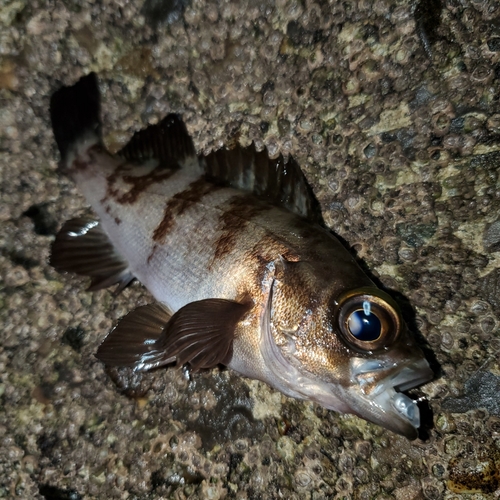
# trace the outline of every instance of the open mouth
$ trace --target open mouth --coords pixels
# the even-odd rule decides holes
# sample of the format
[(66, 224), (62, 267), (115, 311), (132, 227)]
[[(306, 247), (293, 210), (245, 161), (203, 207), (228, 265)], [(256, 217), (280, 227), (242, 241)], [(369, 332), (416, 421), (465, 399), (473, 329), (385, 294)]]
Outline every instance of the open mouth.
[(368, 360), (354, 357), (351, 361), (351, 373), (353, 381), (357, 384), (361, 391), (371, 404), (377, 407), (385, 413), (390, 412), (395, 413), (416, 429), (420, 427), (420, 412), (416, 401), (403, 393), (429, 381), (433, 378), (433, 373), (425, 359), (414, 361), (403, 366), (381, 360)]

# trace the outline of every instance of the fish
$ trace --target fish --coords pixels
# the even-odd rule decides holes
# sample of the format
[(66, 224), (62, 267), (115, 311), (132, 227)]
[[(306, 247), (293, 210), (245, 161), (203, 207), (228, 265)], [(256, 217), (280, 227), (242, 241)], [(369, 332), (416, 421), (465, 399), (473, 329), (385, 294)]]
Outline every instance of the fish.
[(110, 154), (103, 142), (98, 75), (90, 73), (70, 86), (62, 86), (51, 95), (50, 112), (53, 132), (60, 154), (59, 170), (72, 179), (97, 216), (75, 217), (63, 224), (52, 245), (50, 263), (56, 270), (91, 277), (90, 291), (115, 286), (117, 294), (135, 278), (147, 288), (156, 301), (133, 310), (121, 319), (100, 345), (95, 356), (107, 366), (129, 367), (138, 372), (169, 365), (186, 366), (194, 371), (223, 366), (248, 378), (260, 380), (289, 397), (311, 402), (337, 412), (355, 415), (412, 440), (417, 438), (421, 418), (417, 401), (406, 392), (433, 379), (433, 371), (403, 319), (399, 306), (390, 294), (376, 286), (358, 264), (351, 252), (322, 222), (321, 209), (299, 165), (291, 158), (270, 159), (267, 151), (238, 145), (199, 156), (179, 114), (169, 114), (161, 121), (135, 133), (128, 144), (116, 154)]

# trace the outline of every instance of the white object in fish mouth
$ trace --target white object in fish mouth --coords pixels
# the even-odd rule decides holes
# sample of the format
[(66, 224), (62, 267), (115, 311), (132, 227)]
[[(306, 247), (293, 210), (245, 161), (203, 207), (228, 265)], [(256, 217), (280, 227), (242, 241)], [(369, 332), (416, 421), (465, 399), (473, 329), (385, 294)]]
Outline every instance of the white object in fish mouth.
[(398, 413), (405, 418), (416, 428), (420, 427), (420, 413), (416, 401), (410, 398), (402, 393), (395, 393), (392, 397), (392, 404)]

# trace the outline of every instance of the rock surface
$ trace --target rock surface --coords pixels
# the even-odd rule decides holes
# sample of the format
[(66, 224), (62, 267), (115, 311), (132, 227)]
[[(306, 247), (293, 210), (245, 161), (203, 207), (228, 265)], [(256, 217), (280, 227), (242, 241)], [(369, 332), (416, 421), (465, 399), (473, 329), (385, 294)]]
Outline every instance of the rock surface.
[[(498, 220), (500, 211), (500, 4), (494, 0), (430, 0), (416, 4), (388, 0), (340, 2), (283, 0), (206, 2), (199, 0), (145, 1), (7, 0), (0, 8), (0, 498), (61, 499), (220, 499), (342, 499), (448, 500), (497, 498), (500, 491), (500, 424), (498, 382), (500, 373)], [(296, 157), (323, 207), (325, 222), (347, 242), (381, 283), (399, 293), (411, 326), (421, 337), (438, 376), (420, 391), (429, 401), (433, 424), (425, 439), (411, 443), (366, 422), (283, 397), (262, 384), (217, 370), (193, 376), (172, 368), (134, 377), (125, 370), (107, 373), (92, 353), (116, 320), (151, 297), (138, 284), (115, 299), (108, 291), (88, 293), (82, 280), (57, 274), (47, 265), (50, 245), (58, 225), (88, 209), (70, 181), (56, 174), (58, 156), (49, 125), (48, 105), (51, 92), (91, 71), (98, 71), (103, 95), (103, 116), (107, 145), (117, 151), (135, 131), (171, 112), (182, 113), (199, 152), (209, 152), (232, 140)], [(474, 388), (486, 397), (472, 397)]]

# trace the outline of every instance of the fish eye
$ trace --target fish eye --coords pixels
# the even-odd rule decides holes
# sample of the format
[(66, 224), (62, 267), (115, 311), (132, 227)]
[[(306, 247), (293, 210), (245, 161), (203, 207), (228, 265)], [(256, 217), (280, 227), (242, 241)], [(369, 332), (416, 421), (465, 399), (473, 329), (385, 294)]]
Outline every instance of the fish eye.
[(380, 319), (376, 315), (375, 313), (369, 312), (367, 315), (364, 310), (356, 310), (350, 314), (347, 320), (347, 326), (351, 334), (357, 339), (363, 341), (374, 341), (378, 339), (382, 332), (382, 327)]
[(402, 319), (398, 306), (388, 294), (374, 287), (366, 287), (345, 292), (336, 302), (336, 322), (344, 340), (349, 346), (362, 351), (375, 351), (389, 347), (399, 335), (402, 327)]

